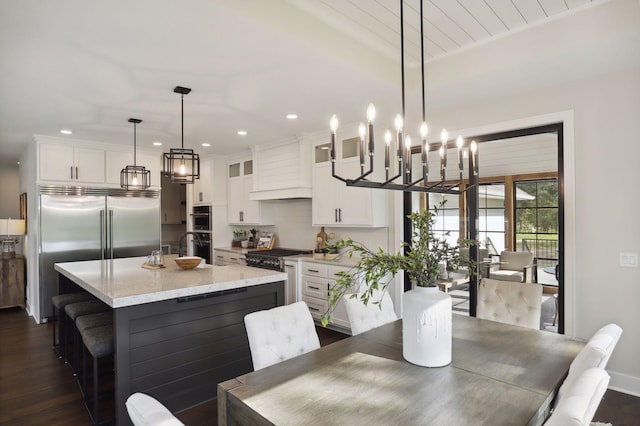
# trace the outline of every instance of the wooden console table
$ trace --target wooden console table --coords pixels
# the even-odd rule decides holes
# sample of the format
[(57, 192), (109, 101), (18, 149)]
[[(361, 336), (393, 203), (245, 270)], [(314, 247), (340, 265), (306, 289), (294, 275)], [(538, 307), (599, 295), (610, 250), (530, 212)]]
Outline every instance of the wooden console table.
[(25, 305), (24, 267), (24, 259), (21, 255), (14, 258), (0, 260), (0, 308), (19, 306), (24, 309)]

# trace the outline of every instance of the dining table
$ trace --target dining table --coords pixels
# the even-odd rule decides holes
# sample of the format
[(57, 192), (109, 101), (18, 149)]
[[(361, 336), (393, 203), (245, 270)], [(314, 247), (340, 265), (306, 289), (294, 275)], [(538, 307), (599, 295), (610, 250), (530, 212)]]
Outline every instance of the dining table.
[(402, 320), (398, 320), (279, 363), (218, 384), (218, 424), (223, 425), (389, 425), (542, 425), (549, 415), (557, 390), (567, 375), (570, 364), (585, 343), (563, 335), (459, 315), (453, 315), (452, 334), (452, 361), (448, 366), (432, 368), (413, 365), (402, 358)]

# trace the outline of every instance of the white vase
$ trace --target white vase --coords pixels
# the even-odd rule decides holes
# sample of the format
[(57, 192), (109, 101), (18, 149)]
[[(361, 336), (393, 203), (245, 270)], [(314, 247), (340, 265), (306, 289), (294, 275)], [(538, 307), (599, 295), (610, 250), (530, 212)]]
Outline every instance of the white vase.
[(438, 287), (425, 287), (415, 286), (414, 289), (403, 294), (403, 357), (408, 361), (414, 364), (427, 367), (439, 367), (447, 365), (451, 362), (452, 346), (452, 310), (451, 297), (447, 294), (440, 291)]

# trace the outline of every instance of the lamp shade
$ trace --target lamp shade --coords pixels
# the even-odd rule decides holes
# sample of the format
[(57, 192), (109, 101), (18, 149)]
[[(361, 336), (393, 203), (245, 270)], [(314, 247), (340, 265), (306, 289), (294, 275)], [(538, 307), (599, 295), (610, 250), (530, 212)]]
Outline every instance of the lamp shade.
[(0, 235), (14, 236), (18, 236), (25, 235), (25, 220), (21, 219), (0, 219)]

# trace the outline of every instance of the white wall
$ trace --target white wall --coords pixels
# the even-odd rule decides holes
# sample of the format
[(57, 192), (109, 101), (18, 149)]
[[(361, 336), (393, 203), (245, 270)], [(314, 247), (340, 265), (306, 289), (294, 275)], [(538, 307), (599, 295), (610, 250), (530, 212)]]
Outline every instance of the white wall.
[(19, 186), (19, 165), (4, 165), (0, 164), (0, 182), (3, 182), (0, 186), (0, 218), (19, 218), (19, 197), (20, 193)]
[(575, 223), (566, 223), (567, 227), (575, 227), (575, 242), (568, 242), (567, 247), (575, 247), (575, 293), (568, 296), (573, 298), (575, 309), (573, 329), (576, 337), (587, 339), (601, 326), (610, 322), (618, 323), (625, 331), (607, 367), (612, 376), (610, 387), (640, 396), (640, 309), (636, 308), (640, 296), (640, 269), (619, 267), (619, 252), (640, 252), (640, 222), (637, 217), (640, 206), (637, 186), (640, 176), (638, 161), (640, 154), (640, 67), (612, 74), (480, 103), (464, 105), (430, 116), (430, 128), (466, 129), (512, 120), (569, 110), (574, 111), (575, 155)]

